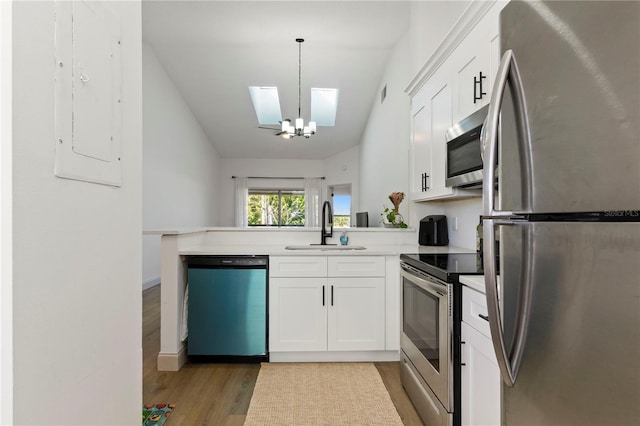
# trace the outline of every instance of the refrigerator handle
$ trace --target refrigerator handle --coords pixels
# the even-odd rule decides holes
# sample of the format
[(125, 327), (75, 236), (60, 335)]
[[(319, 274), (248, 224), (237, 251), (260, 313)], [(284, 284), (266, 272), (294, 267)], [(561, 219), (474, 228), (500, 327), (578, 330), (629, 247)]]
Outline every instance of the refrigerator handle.
[(492, 342), (503, 381), (509, 386), (513, 386), (516, 378), (516, 372), (514, 372), (509, 359), (507, 353), (502, 324), (500, 316), (497, 282), (495, 248), (493, 241), (495, 241), (495, 219), (483, 219), (483, 238), (485, 242), (483, 246), (483, 264), (486, 290), (487, 308)]
[[(530, 257), (532, 240), (527, 232), (525, 239), (525, 247), (522, 282), (518, 300), (517, 315), (515, 327), (515, 334), (512, 346), (507, 349), (504, 337), (504, 329), (500, 313), (500, 306), (497, 276), (495, 244), (487, 243), (483, 244), (483, 261), (488, 315), (492, 342), (503, 380), (508, 387), (515, 384), (524, 351), (530, 313), (532, 282), (532, 271)], [(483, 221), (483, 237), (485, 242), (495, 241), (496, 226), (502, 225), (515, 226), (515, 221), (486, 218)], [(507, 285), (503, 281), (502, 285)]]
[(502, 108), (503, 97), (508, 83), (510, 84), (516, 120), (516, 127), (518, 131), (518, 137), (516, 142), (523, 145), (520, 151), (523, 155), (522, 160), (523, 198), (527, 208), (531, 206), (532, 183), (531, 152), (530, 134), (524, 92), (520, 75), (515, 57), (512, 50), (507, 50), (503, 55), (498, 69), (491, 96), (487, 117), (481, 131), (483, 167), (483, 211), (485, 216), (496, 217), (505, 217), (512, 216), (514, 212), (497, 210), (495, 205), (497, 185), (496, 174), (498, 155), (498, 140), (500, 112)]

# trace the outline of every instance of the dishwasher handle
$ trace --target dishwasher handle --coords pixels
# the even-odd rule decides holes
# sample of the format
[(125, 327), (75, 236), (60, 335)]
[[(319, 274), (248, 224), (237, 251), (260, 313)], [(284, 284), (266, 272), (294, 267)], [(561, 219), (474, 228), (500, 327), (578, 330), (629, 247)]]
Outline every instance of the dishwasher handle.
[(196, 255), (194, 256), (187, 256), (186, 262), (189, 268), (204, 268), (221, 269), (225, 268), (240, 269), (268, 269), (269, 257), (264, 255)]

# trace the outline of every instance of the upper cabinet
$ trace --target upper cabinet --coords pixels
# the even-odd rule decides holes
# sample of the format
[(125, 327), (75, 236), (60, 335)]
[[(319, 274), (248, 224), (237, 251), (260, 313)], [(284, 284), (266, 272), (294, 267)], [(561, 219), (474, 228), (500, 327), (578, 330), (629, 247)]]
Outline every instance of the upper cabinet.
[(490, 58), (486, 51), (485, 40), (479, 38), (477, 32), (483, 28), (476, 27), (463, 41), (449, 59), (452, 66), (452, 76), (454, 80), (455, 94), (453, 101), (453, 121), (457, 122), (466, 117), (489, 102), (491, 81), (489, 76)]
[(499, 13), (506, 3), (502, 2), (495, 2), (492, 6), (452, 53), (447, 62), (451, 63), (456, 95), (453, 100), (453, 121), (458, 122), (489, 103), (492, 88), (500, 58), (499, 43)]
[(452, 81), (451, 74), (447, 69), (441, 67), (425, 84), (412, 101), (412, 142), (413, 176), (412, 199), (439, 199), (448, 198), (455, 194), (455, 189), (445, 186), (446, 143), (445, 138), (445, 132), (452, 124)]
[(508, 2), (479, 2), (473, 2), (459, 21), (459, 26), (453, 29), (443, 43), (409, 87), (408, 91), (412, 96), (411, 161), (411, 200), (416, 201), (441, 200), (482, 196), (480, 190), (465, 190), (446, 186), (446, 143), (445, 132), (451, 126), (489, 103), (492, 85), (499, 62), (499, 12)]

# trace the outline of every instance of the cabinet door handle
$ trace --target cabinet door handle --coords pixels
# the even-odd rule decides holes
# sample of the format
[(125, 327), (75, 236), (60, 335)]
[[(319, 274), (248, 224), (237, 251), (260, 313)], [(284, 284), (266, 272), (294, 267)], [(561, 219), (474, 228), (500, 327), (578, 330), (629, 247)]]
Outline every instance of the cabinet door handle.
[(331, 285), (331, 306), (335, 305), (334, 304), (334, 287), (335, 286)]
[(479, 100), (481, 100), (485, 94), (487, 93), (482, 90), (483, 81), (486, 77), (486, 75), (485, 77), (481, 71), (479, 74), (479, 78), (474, 76), (474, 104)]
[(323, 285), (322, 288), (322, 306), (325, 306), (325, 285)]
[(478, 314), (479, 317), (488, 322), (489, 321), (489, 317), (486, 315)]
[(429, 176), (426, 172), (422, 174), (422, 190), (423, 192), (428, 190), (429, 189), (428, 180)]

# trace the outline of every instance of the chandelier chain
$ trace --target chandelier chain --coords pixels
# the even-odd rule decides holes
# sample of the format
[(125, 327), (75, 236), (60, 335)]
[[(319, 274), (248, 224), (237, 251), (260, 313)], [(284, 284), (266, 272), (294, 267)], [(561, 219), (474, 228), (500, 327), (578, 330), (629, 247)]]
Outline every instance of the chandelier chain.
[(302, 42), (298, 42), (299, 48), (299, 83), (298, 104), (298, 117), (301, 117), (301, 46)]

